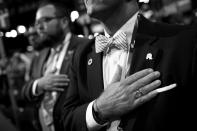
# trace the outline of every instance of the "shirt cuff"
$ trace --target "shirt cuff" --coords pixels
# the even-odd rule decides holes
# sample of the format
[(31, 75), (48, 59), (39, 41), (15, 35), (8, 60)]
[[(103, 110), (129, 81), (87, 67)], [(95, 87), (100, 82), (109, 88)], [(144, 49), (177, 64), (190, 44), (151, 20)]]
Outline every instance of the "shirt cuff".
[(101, 125), (97, 123), (93, 117), (92, 108), (94, 101), (92, 101), (88, 106), (86, 112), (86, 121), (87, 127), (89, 131), (94, 131), (99, 129), (107, 125), (105, 124)]
[(40, 94), (36, 93), (37, 83), (38, 85), (38, 80), (35, 80), (32, 87), (32, 93), (34, 96), (38, 96)]

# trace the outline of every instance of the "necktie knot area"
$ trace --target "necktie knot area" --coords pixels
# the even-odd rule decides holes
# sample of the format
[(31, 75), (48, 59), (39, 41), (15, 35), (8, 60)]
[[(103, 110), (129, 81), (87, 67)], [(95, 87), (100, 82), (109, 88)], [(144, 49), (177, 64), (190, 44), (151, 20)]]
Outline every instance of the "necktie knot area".
[(127, 51), (128, 49), (127, 41), (126, 38), (126, 34), (123, 32), (120, 33), (114, 37), (111, 37), (109, 38), (105, 36), (101, 35), (97, 36), (95, 42), (96, 53), (99, 53), (103, 51), (108, 51), (111, 47), (115, 47), (119, 49), (121, 49)]

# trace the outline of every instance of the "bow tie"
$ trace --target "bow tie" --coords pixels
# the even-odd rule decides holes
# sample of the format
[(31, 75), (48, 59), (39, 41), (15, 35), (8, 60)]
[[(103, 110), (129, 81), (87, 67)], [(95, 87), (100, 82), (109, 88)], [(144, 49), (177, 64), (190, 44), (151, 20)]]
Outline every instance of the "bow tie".
[(98, 35), (96, 38), (95, 43), (96, 53), (99, 53), (103, 51), (108, 51), (110, 47), (115, 47), (119, 49), (122, 49), (126, 51), (128, 50), (128, 47), (126, 39), (126, 34), (124, 32), (120, 32), (119, 34), (114, 37), (109, 38), (105, 36), (102, 35)]

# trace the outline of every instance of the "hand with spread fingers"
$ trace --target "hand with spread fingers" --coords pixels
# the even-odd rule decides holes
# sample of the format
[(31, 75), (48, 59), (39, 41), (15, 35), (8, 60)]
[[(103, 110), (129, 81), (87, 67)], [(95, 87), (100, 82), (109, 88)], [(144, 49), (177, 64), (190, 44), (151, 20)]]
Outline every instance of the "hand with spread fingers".
[(69, 83), (69, 79), (67, 75), (63, 74), (56, 75), (54, 74), (49, 74), (45, 76), (44, 76), (39, 79), (38, 78), (38, 83), (37, 90), (38, 94), (40, 94), (44, 92), (45, 91), (64, 91), (65, 85), (66, 87)]
[[(127, 113), (142, 104), (146, 102), (158, 94), (160, 92), (155, 88), (157, 88), (161, 85), (161, 81), (159, 79), (160, 74), (158, 71), (154, 71), (151, 69), (145, 69), (134, 74), (119, 82), (114, 83), (108, 86), (104, 92), (102, 93), (100, 97), (96, 99), (93, 105), (93, 107), (99, 114), (103, 120), (105, 120), (112, 121), (117, 119), (124, 114)], [(177, 85), (173, 85), (174, 88)]]

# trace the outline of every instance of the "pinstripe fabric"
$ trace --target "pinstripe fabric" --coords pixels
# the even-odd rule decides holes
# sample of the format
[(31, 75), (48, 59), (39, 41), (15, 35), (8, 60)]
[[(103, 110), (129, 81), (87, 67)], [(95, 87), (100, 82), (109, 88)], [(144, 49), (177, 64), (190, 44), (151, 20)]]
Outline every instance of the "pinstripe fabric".
[(128, 47), (126, 39), (126, 34), (124, 32), (120, 32), (119, 34), (114, 37), (110, 37), (110, 38), (107, 37), (102, 35), (98, 35), (96, 38), (95, 44), (96, 52), (97, 53), (99, 53), (103, 51), (108, 51), (109, 48), (113, 46), (114, 46), (119, 49), (122, 49), (127, 51), (128, 49)]

